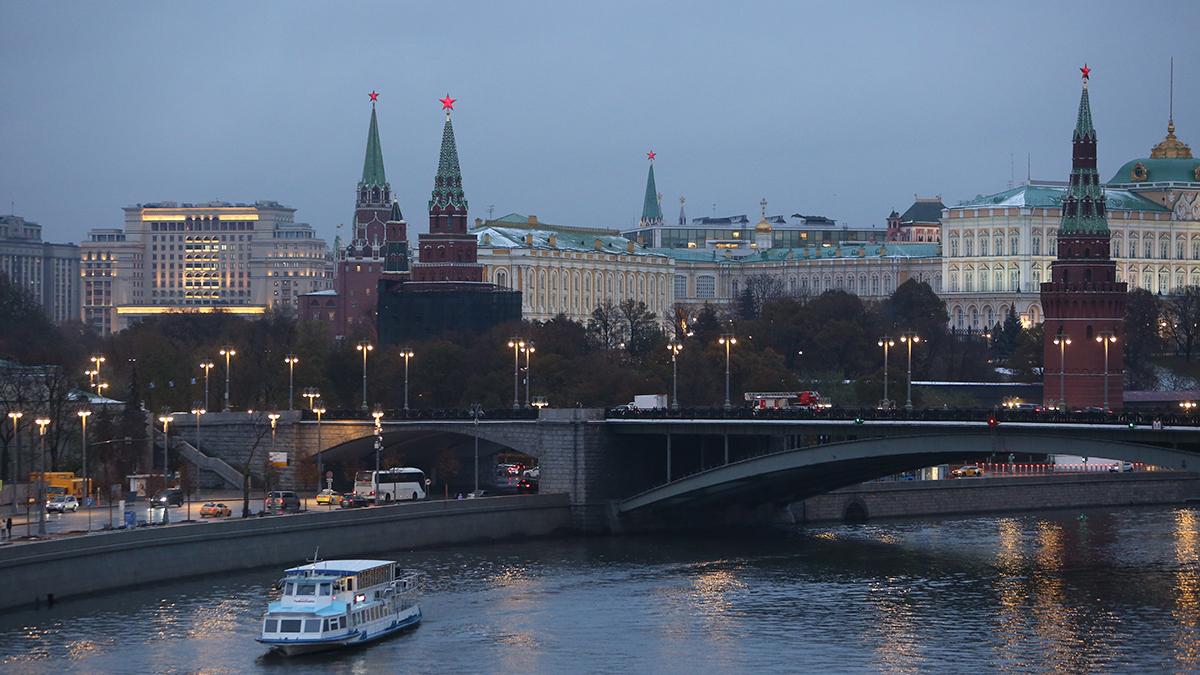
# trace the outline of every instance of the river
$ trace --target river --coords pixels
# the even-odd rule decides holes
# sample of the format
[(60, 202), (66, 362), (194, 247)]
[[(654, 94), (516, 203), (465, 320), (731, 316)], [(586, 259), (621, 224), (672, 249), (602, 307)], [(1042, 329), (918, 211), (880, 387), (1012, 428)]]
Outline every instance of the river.
[(707, 535), (600, 537), (511, 542), (414, 552), (397, 551), (392, 558), (425, 572), (422, 626), (409, 633), (352, 651), (286, 660), (269, 654), (253, 639), (280, 570), (266, 569), (179, 582), (7, 612), (0, 619), (0, 670), (6, 673), (195, 673), (687, 673), (1172, 673), (1200, 671), (1200, 512), (1189, 509), (1095, 509), (1050, 515), (908, 521), (812, 528), (758, 529)]

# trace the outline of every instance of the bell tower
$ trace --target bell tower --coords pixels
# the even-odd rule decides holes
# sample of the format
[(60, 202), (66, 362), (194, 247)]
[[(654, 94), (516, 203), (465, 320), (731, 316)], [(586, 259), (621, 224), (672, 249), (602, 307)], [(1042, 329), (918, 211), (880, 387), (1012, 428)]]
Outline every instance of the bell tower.
[(1090, 69), (1085, 65), (1082, 70), (1084, 82), (1073, 141), (1073, 163), (1068, 187), (1063, 197), (1060, 226), (1057, 232), (1057, 259), (1051, 263), (1050, 281), (1041, 284), (1041, 302), (1044, 312), (1044, 395), (1047, 405), (1068, 409), (1095, 407), (1119, 408), (1123, 406), (1123, 331), (1127, 284), (1116, 280), (1116, 265), (1110, 256), (1110, 234), (1106, 214), (1106, 199), (1099, 184), (1096, 156), (1096, 133), (1093, 125), (1087, 86)]

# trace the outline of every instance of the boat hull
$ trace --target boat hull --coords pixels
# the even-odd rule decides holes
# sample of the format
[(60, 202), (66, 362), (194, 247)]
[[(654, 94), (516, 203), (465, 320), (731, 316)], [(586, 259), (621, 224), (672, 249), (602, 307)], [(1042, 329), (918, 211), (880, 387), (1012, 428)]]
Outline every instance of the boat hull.
[(415, 612), (408, 613), (402, 618), (398, 618), (395, 624), (373, 632), (356, 631), (343, 637), (329, 639), (307, 640), (298, 639), (285, 640), (256, 638), (258, 642), (268, 645), (276, 652), (288, 657), (324, 652), (365, 644), (401, 633), (419, 626), (423, 616), (418, 606)]

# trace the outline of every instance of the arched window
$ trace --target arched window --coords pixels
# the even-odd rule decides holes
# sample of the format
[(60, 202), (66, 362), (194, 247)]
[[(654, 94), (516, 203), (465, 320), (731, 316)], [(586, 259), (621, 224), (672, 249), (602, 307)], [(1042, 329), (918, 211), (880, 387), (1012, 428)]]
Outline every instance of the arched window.
[(731, 282), (731, 296), (736, 298), (739, 294), (739, 284), (737, 279), (733, 279)]
[(988, 273), (986, 269), (981, 269), (979, 272), (979, 288), (980, 292), (987, 292), (989, 284)]
[(959, 242), (956, 236), (950, 239), (950, 257), (958, 257), (959, 253)]
[(501, 287), (507, 288), (507, 274), (505, 270), (498, 270), (496, 274), (496, 284)]
[(1009, 255), (1014, 256), (1018, 254), (1019, 240), (1017, 235), (1010, 236)]
[(986, 257), (988, 254), (988, 239), (985, 235), (980, 237), (979, 242), (979, 255)]
[(971, 236), (967, 236), (964, 240), (964, 255), (967, 257), (974, 257), (973, 247), (974, 241)]
[(1113, 241), (1112, 245), (1113, 251), (1113, 257), (1117, 258), (1121, 257), (1122, 242), (1118, 239)]

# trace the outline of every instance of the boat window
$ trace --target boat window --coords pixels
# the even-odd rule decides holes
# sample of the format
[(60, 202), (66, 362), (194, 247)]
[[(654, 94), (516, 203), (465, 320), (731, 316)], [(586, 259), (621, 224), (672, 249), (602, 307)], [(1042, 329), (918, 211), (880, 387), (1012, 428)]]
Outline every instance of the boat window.
[(320, 596), (330, 596), (331, 592), (330, 583), (321, 583), (320, 586)]
[(347, 622), (347, 618), (346, 616), (342, 616), (341, 618), (340, 616), (340, 628), (346, 628)]
[(301, 633), (301, 620), (297, 619), (293, 620), (280, 620), (280, 632), (285, 633)]
[(295, 583), (291, 581), (288, 581), (285, 586), (284, 595), (294, 595)]
[(305, 621), (304, 632), (309, 633), (319, 633), (321, 629), (321, 619), (309, 619)]
[(302, 582), (297, 585), (296, 595), (301, 596), (312, 596), (316, 594), (316, 584), (312, 582)]
[(272, 633), (277, 632), (278, 622), (276, 619), (267, 619), (264, 623), (264, 632), (268, 633)]

